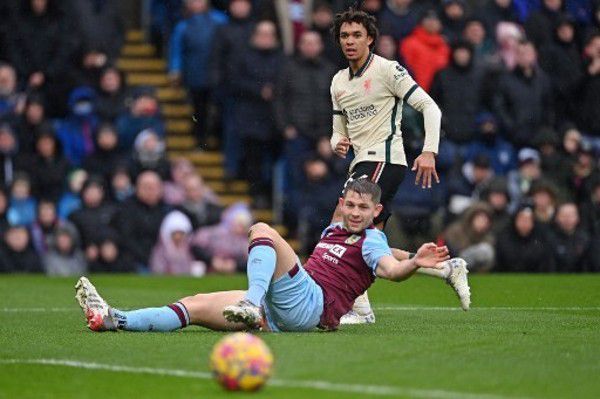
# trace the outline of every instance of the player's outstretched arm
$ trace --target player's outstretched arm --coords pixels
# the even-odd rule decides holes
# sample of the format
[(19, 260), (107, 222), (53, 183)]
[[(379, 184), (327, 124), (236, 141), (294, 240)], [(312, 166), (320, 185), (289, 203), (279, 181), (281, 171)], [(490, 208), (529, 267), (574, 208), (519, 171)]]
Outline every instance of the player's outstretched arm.
[(399, 261), (393, 256), (384, 256), (380, 258), (376, 270), (376, 274), (378, 277), (394, 281), (402, 281), (410, 277), (419, 267), (428, 268), (436, 268), (439, 263), (449, 259), (449, 255), (447, 247), (439, 247), (432, 243), (426, 243), (421, 246), (413, 258)]

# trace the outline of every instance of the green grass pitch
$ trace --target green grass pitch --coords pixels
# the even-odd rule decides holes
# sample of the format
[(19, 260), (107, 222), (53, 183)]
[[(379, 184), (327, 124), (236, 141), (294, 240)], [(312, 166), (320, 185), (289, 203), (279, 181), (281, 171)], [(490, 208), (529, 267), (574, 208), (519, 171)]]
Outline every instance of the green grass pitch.
[[(458, 310), (458, 302), (450, 288), (434, 278), (416, 277), (401, 284), (378, 281), (369, 292), (378, 320), (374, 325), (344, 327), (336, 333), (307, 333), (261, 334), (274, 353), (276, 361), (275, 374), (270, 384), (251, 398), (360, 398), (373, 397), (506, 399), (513, 398), (600, 398), (600, 275), (481, 275), (471, 277), (473, 309), (466, 313)], [(173, 333), (92, 333), (86, 329), (82, 315), (73, 297), (75, 278), (63, 279), (4, 275), (0, 279), (0, 398), (202, 398), (241, 397), (247, 394), (223, 392), (209, 376), (208, 356), (214, 343), (225, 334), (194, 327)], [(124, 308), (164, 305), (192, 293), (245, 287), (245, 277), (169, 278), (129, 276), (92, 276), (91, 280), (111, 305)]]

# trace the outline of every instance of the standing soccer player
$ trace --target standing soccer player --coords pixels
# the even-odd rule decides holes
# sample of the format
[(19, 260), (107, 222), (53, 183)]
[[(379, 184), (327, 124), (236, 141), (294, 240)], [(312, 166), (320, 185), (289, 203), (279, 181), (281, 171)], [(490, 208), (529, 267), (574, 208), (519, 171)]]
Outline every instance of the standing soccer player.
[[(405, 102), (423, 114), (425, 131), (425, 138), (422, 153), (416, 158), (412, 170), (417, 172), (415, 184), (420, 184), (425, 189), (431, 188), (433, 180), (440, 183), (435, 167), (435, 156), (438, 151), (440, 135), (441, 111), (431, 98), (398, 62), (388, 60), (372, 53), (378, 34), (375, 18), (364, 12), (351, 9), (335, 16), (333, 32), (349, 64), (349, 68), (341, 70), (332, 78), (331, 93), (333, 108), (333, 132), (330, 145), (338, 156), (345, 157), (352, 146), (355, 157), (349, 168), (349, 176), (346, 184), (354, 179), (367, 178), (379, 185), (382, 191), (381, 203), (384, 209), (374, 221), (377, 228), (383, 229), (390, 214), (390, 204), (406, 174), (407, 163), (401, 130), (402, 107)], [(463, 309), (467, 310), (470, 303), (469, 285), (461, 284), (462, 292), (457, 289), (458, 280), (466, 280), (466, 266), (459, 270), (429, 270), (421, 272), (443, 278), (452, 285), (459, 296)], [(366, 293), (356, 300), (353, 310), (342, 319), (342, 323), (354, 324), (375, 322), (375, 318)], [(407, 259), (410, 255), (407, 251), (395, 251), (394, 255), (399, 260)], [(338, 205), (332, 222), (340, 221), (340, 210)]]

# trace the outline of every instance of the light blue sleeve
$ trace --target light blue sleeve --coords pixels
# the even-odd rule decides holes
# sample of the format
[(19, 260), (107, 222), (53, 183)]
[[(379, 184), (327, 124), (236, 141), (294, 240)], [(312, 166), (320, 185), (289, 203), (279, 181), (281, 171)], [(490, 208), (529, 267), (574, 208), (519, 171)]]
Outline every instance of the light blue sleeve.
[(183, 34), (187, 26), (187, 22), (185, 20), (178, 23), (175, 27), (172, 35), (170, 40), (169, 53), (169, 62), (168, 69), (169, 73), (176, 73), (181, 72), (182, 67), (183, 49)]
[(384, 256), (391, 256), (392, 252), (388, 244), (386, 235), (382, 231), (372, 228), (365, 231), (366, 237), (362, 246), (362, 255), (365, 262), (372, 270), (374, 275), (380, 259)]
[(328, 231), (337, 226), (343, 226), (343, 224), (339, 222), (338, 222), (330, 225), (323, 230), (321, 234), (321, 239), (326, 235)]

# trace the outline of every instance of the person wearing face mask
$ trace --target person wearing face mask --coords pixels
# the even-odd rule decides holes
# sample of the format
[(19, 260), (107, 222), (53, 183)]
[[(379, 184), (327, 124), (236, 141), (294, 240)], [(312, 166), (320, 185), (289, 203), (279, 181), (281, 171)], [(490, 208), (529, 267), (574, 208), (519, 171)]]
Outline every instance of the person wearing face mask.
[(93, 133), (96, 129), (98, 125), (98, 120), (95, 110), (95, 106), (94, 102), (96, 97), (95, 91), (92, 88), (85, 86), (74, 88), (70, 95), (68, 103), (69, 109), (69, 113), (66, 117), (55, 122), (55, 129), (56, 135), (62, 145), (63, 152), (65, 156), (72, 165), (79, 167), (87, 156), (94, 152), (94, 144)]
[(483, 154), (488, 155), (493, 170), (496, 175), (504, 176), (517, 167), (516, 153), (513, 146), (500, 135), (497, 118), (492, 113), (486, 112), (482, 112), (475, 118), (475, 122), (477, 133), (475, 140), (468, 144), (464, 153), (465, 162), (472, 162), (478, 155)]

